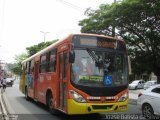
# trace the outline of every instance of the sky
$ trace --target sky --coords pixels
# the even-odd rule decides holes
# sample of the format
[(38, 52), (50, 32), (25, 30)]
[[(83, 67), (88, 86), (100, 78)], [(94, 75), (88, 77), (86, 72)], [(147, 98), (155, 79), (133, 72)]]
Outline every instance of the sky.
[(72, 33), (80, 33), (80, 31), (81, 27), (77, 25), (81, 19), (82, 20), (87, 17), (83, 14), (87, 8), (97, 9), (101, 4), (110, 4), (114, 2), (114, 0), (0, 0), (0, 63), (2, 59), (2, 61), (8, 63), (13, 63), (15, 58), (15, 55), (19, 55), (23, 53), (26, 53), (26, 48), (44, 41), (44, 33), (42, 32), (47, 32), (45, 36), (45, 41), (49, 41), (57, 39), (61, 39), (67, 36)]

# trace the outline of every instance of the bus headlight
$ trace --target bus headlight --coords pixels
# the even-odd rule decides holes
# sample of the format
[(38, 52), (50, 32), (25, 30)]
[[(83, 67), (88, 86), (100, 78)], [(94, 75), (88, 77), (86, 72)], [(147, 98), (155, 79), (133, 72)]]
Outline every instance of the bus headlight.
[(124, 102), (128, 97), (128, 92), (127, 92), (121, 96), (118, 100), (118, 102)]
[(77, 102), (85, 103), (86, 101), (82, 96), (73, 90), (70, 90), (69, 92), (71, 97)]

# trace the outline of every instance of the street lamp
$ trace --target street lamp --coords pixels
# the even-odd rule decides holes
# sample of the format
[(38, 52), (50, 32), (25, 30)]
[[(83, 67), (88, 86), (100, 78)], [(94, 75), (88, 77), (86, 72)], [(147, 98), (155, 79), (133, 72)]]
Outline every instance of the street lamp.
[(39, 31), (44, 34), (44, 43), (45, 41), (47, 32), (48, 33), (50, 32)]

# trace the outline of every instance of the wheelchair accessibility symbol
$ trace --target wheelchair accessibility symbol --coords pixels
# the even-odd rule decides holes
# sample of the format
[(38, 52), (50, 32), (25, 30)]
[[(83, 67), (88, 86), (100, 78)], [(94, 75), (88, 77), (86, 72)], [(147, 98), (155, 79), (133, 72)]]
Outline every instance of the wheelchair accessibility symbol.
[(112, 76), (105, 76), (104, 79), (104, 84), (108, 86), (108, 85), (112, 85)]

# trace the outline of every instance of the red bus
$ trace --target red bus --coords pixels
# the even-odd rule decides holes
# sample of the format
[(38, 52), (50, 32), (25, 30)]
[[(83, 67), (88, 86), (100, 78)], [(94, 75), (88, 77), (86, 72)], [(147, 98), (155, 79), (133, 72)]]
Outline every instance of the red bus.
[(47, 105), (51, 113), (55, 114), (58, 111), (60, 111), (70, 115), (77, 114), (85, 114), (107, 112), (123, 112), (127, 110), (128, 106), (128, 60), (125, 42), (121, 40), (111, 37), (102, 35), (90, 34), (70, 34), (67, 38), (60, 40), (56, 42), (32, 56), (28, 58), (22, 62), (22, 67), (23, 71), (20, 82), (20, 89), (25, 95), (26, 99), (30, 98)]

